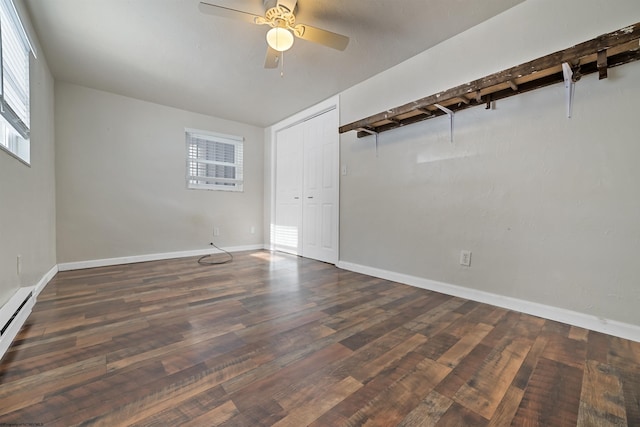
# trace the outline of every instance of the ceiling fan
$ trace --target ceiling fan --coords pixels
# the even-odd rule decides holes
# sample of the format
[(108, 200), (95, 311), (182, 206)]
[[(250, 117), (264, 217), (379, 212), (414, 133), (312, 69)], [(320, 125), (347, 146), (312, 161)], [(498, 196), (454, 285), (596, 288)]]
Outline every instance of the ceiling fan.
[(204, 13), (239, 20), (259, 25), (267, 25), (271, 27), (266, 36), (268, 46), (264, 68), (276, 68), (281, 61), (282, 53), (290, 48), (293, 44), (295, 37), (317, 43), (338, 50), (344, 50), (349, 42), (349, 37), (311, 26), (306, 24), (296, 23), (294, 12), (297, 6), (297, 0), (264, 0), (265, 15), (261, 16), (215, 4), (213, 0), (200, 1), (199, 10)]

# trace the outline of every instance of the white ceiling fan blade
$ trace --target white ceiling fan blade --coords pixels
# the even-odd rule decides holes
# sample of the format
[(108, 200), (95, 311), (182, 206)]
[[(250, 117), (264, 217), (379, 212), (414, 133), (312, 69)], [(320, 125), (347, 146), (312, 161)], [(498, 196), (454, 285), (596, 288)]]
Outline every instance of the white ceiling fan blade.
[(277, 0), (277, 6), (283, 6), (289, 10), (290, 12), (294, 12), (294, 10), (297, 4), (297, 0)]
[(295, 26), (295, 35), (302, 39), (321, 44), (328, 47), (342, 51), (346, 48), (349, 42), (349, 38), (345, 36), (304, 24), (299, 24)]
[(277, 51), (274, 49), (270, 47), (268, 47), (265, 59), (265, 63), (264, 68), (277, 68), (279, 63), (280, 59), (281, 52)]
[(213, 4), (205, 2), (200, 2), (199, 6), (199, 10), (203, 13), (222, 17), (232, 19), (258, 24), (259, 22), (255, 18), (263, 18), (261, 17), (250, 13), (237, 10)]

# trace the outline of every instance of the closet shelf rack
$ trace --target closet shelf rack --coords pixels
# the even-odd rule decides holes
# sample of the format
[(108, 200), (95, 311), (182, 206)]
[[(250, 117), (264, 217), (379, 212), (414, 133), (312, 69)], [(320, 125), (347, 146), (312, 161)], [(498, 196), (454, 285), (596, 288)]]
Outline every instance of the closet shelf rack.
[(391, 130), (400, 127), (476, 106), (483, 105), (490, 109), (491, 102), (565, 81), (568, 89), (584, 75), (599, 72), (599, 79), (607, 78), (607, 69), (638, 60), (640, 59), (640, 22), (612, 32), (605, 34), (563, 50), (556, 52), (470, 82), (417, 100), (339, 127), (339, 133), (357, 131), (358, 138)]

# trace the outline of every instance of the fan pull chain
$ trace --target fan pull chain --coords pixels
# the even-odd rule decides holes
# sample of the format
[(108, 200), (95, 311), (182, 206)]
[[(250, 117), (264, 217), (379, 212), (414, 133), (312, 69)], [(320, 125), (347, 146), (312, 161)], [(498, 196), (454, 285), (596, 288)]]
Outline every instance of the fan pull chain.
[(280, 77), (283, 78), (284, 76), (284, 51), (281, 52), (280, 60), (280, 64), (281, 68)]

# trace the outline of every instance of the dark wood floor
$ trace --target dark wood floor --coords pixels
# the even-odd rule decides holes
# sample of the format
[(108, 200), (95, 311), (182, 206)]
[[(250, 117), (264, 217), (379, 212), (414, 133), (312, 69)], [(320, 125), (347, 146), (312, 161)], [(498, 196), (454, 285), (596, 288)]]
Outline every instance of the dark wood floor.
[(234, 263), (218, 266), (200, 266), (194, 258), (90, 269), (59, 273), (41, 294), (30, 318), (0, 365), (0, 425), (119, 425), (350, 426), (505, 426), (601, 426), (640, 425), (640, 344), (536, 317), (341, 270), (323, 263), (264, 251), (237, 254)]

